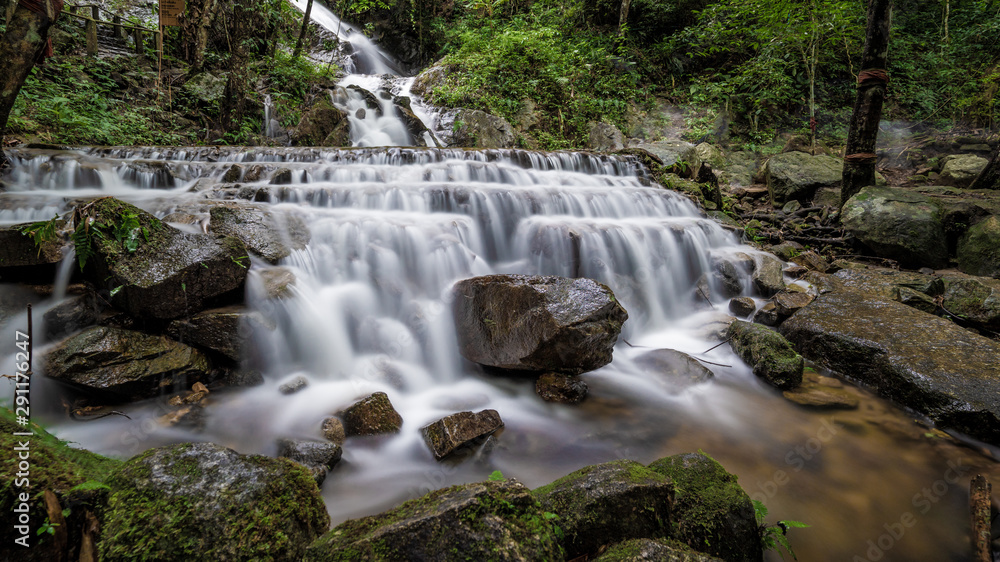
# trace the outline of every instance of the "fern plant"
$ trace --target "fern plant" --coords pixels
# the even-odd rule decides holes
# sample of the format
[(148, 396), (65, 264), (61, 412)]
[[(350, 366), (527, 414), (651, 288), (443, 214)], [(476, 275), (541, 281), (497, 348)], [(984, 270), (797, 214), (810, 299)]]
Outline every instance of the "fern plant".
[(785, 520), (778, 521), (776, 525), (770, 525), (766, 524), (765, 519), (768, 513), (766, 506), (761, 502), (757, 500), (752, 500), (754, 508), (756, 520), (761, 538), (761, 542), (764, 550), (776, 550), (784, 559), (784, 554), (782, 549), (797, 560), (797, 558), (786, 536), (788, 528), (806, 528), (810, 525), (797, 521)]

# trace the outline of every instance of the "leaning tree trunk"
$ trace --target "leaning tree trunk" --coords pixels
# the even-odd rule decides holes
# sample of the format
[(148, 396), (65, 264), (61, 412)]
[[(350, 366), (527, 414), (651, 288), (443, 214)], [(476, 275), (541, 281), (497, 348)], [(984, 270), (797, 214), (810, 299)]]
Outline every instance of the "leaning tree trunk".
[(1000, 149), (999, 147), (987, 165), (974, 180), (969, 189), (987, 189), (1000, 190)]
[(886, 69), (892, 4), (892, 0), (869, 0), (867, 29), (861, 71), (858, 77), (857, 95), (849, 127), (842, 178), (841, 206), (864, 187), (875, 183), (876, 143), (879, 124), (888, 81)]
[[(0, 43), (0, 98), (0, 141), (6, 133), (8, 119), (20, 90), (37, 60), (42, 57), (47, 45), (48, 30), (62, 11), (63, 0), (22, 0), (17, 6), (7, 24), (6, 31)], [(7, 162), (0, 142), (0, 168)]]
[(293, 51), (293, 59), (296, 59), (300, 56), (307, 33), (310, 20), (313, 3), (313, 0), (308, 0), (299, 36)]
[(630, 0), (622, 0), (620, 7), (619, 21), (618, 28), (618, 33), (619, 37), (624, 37), (625, 31), (627, 28), (627, 23), (630, 6)]

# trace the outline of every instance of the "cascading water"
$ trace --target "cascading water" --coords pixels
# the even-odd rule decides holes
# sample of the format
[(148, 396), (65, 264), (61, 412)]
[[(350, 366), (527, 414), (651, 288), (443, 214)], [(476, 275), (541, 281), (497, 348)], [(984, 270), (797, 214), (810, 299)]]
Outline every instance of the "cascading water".
[[(274, 327), (256, 333), (246, 359), (265, 376), (262, 386), (212, 393), (203, 432), (162, 425), (157, 419), (169, 411), (164, 397), (124, 407), (132, 419), (109, 417), (87, 423), (67, 422), (58, 407), (60, 388), (43, 376), (36, 377), (32, 413), (53, 422), (58, 435), (98, 452), (127, 457), (151, 447), (178, 441), (209, 440), (249, 453), (275, 454), (277, 437), (319, 438), (320, 420), (372, 392), (385, 391), (405, 421), (399, 435), (347, 440), (343, 459), (322, 486), (333, 521), (373, 513), (448, 484), (485, 479), (494, 469), (537, 487), (584, 465), (623, 457), (643, 461), (702, 448), (740, 476), (741, 485), (777, 517), (805, 521), (815, 526), (791, 537), (801, 559), (849, 559), (864, 552), (905, 511), (918, 516), (920, 528), (895, 543), (890, 560), (951, 559), (966, 548), (961, 533), (967, 498), (955, 485), (936, 491), (932, 510), (913, 498), (942, 478), (951, 462), (999, 476), (981, 456), (936, 437), (884, 402), (852, 389), (862, 406), (854, 411), (816, 413), (798, 408), (761, 383), (725, 345), (704, 353), (719, 342), (725, 307), (714, 271), (725, 260), (735, 265), (745, 294), (752, 294), (743, 266), (757, 254), (676, 194), (647, 184), (642, 168), (629, 159), (574, 153), (535, 153), (518, 150), (194, 148), (100, 148), (71, 151), (16, 150), (0, 217), (5, 222), (41, 220), (69, 211), (82, 198), (114, 194), (161, 216), (176, 212), (205, 216), (204, 206), (243, 199), (267, 202), (273, 215), (303, 218), (312, 236), (308, 245), (273, 265), (254, 259), (247, 286), (247, 303)], [(581, 376), (592, 388), (588, 399), (576, 406), (549, 404), (535, 396), (532, 382), (489, 375), (459, 357), (450, 309), (450, 285), (461, 278), (500, 272), (591, 276), (611, 286), (630, 314), (612, 364)], [(461, 462), (435, 462), (418, 429), (445, 414), (495, 408), (506, 424), (488, 448)], [(706, 361), (715, 379), (687, 388), (674, 386), (642, 358), (657, 348), (679, 349)], [(263, 281), (278, 267), (295, 276), (287, 296), (268, 298)], [(310, 384), (292, 396), (279, 393), (278, 386), (300, 375)], [(14, 314), (0, 332), (10, 343), (27, 318)], [(260, 172), (256, 181), (223, 182), (234, 170)], [(278, 170), (291, 170), (291, 184), (271, 185)], [(59, 301), (35, 297), (37, 316)], [(15, 285), (2, 285), (5, 297), (21, 298)]]

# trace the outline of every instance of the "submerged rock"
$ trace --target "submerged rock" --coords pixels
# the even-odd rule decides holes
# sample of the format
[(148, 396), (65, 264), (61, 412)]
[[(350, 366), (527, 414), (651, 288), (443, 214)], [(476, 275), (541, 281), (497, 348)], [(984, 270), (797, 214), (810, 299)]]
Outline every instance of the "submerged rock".
[(674, 489), (672, 480), (634, 461), (620, 460), (586, 467), (533, 491), (533, 496), (538, 499), (544, 511), (558, 515), (557, 523), (564, 533), (562, 541), (568, 559), (596, 553), (599, 547), (631, 538), (665, 537), (670, 535)]
[(948, 265), (948, 255), (942, 211), (929, 197), (906, 189), (885, 187), (868, 186), (852, 197), (843, 205), (842, 222), (848, 232), (872, 250), (877, 256), (892, 259), (907, 267), (922, 267), (942, 268)]
[(582, 401), (587, 395), (589, 391), (588, 384), (576, 376), (553, 372), (542, 373), (536, 381), (535, 388), (535, 393), (545, 401), (570, 404), (576, 404)]
[(338, 415), (343, 422), (345, 432), (347, 436), (364, 436), (398, 432), (402, 424), (402, 419), (391, 403), (386, 393), (382, 392), (376, 392), (350, 406)]
[(297, 439), (279, 439), (277, 443), (277, 456), (289, 459), (306, 467), (313, 476), (317, 484), (322, 484), (328, 471), (333, 469), (340, 460), (342, 455), (342, 449), (338, 444)]
[(488, 408), (477, 413), (469, 412), (461, 412), (447, 416), (421, 428), (421, 434), (437, 460), (442, 460), (461, 448), (473, 445), (491, 435), (504, 425), (497, 411)]
[(100, 559), (105, 561), (134, 560), (138, 553), (152, 560), (301, 560), (307, 545), (328, 528), (329, 518), (315, 482), (303, 467), (286, 459), (277, 459), (256, 455), (242, 455), (230, 449), (209, 443), (184, 443), (149, 450), (129, 460), (107, 480), (111, 493), (101, 527)]
[(690, 356), (680, 351), (669, 349), (659, 349), (644, 354), (635, 359), (636, 365), (645, 372), (664, 382), (672, 388), (683, 389), (711, 380), (714, 375), (709, 369)]
[(491, 275), (463, 280), (455, 285), (453, 309), (461, 355), (471, 361), (496, 368), (533, 371), (550, 371), (577, 374), (598, 368), (609, 363), (622, 325), (629, 315), (606, 286), (586, 278), (571, 279), (552, 276)]
[(310, 232), (302, 219), (295, 215), (285, 214), (279, 215), (268, 210), (265, 206), (227, 202), (226, 204), (212, 207), (210, 211), (210, 230), (214, 233), (225, 236), (232, 236), (242, 241), (248, 250), (273, 264), (290, 255), (291, 251), (305, 248), (310, 238)]
[(782, 325), (781, 332), (808, 358), (865, 384), (881, 396), (892, 399), (929, 417), (942, 426), (958, 430), (993, 444), (1000, 444), (1000, 344), (984, 337), (976, 335), (948, 321), (887, 299), (848, 289), (840, 289), (825, 293)]
[(131, 401), (169, 393), (175, 388), (186, 388), (196, 381), (205, 382), (209, 376), (210, 366), (207, 358), (200, 352), (191, 347), (162, 336), (157, 336), (111, 327), (92, 327), (62, 342), (44, 357), (46, 376), (101, 395), (106, 399), (118, 401)]
[(358, 560), (413, 560), (432, 561), (465, 560), (488, 560), (500, 562), (552, 561), (565, 559), (557, 537), (557, 522), (546, 516), (538, 502), (523, 485), (513, 480), (458, 485), (435, 491), (378, 515), (348, 521), (334, 528), (310, 545), (304, 557), (304, 562), (354, 562)]
[(788, 341), (780, 334), (763, 326), (734, 319), (727, 332), (732, 348), (742, 359), (753, 367), (753, 373), (779, 389), (786, 390), (796, 387), (802, 382), (803, 358), (794, 351)]

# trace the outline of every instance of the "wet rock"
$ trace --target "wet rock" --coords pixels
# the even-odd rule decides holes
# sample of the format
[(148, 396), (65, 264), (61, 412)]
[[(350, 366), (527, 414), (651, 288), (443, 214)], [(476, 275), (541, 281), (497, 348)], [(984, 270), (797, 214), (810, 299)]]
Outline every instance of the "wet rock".
[(196, 404), (202, 402), (210, 393), (209, 389), (201, 382), (193, 383), (191, 390), (182, 395), (182, 394), (175, 395), (168, 400), (169, 405), (179, 406), (187, 404)]
[(767, 302), (754, 314), (753, 319), (754, 323), (772, 327), (776, 326), (781, 322), (781, 318), (778, 313), (777, 306), (772, 302)]
[(51, 308), (43, 315), (44, 331), (46, 338), (50, 340), (56, 340), (62, 337), (93, 325), (97, 323), (100, 314), (104, 307), (99, 301), (94, 293), (89, 291), (85, 294), (76, 296)]
[(271, 263), (275, 263), (279, 260), (290, 255), (291, 251), (305, 248), (310, 239), (310, 233), (308, 228), (299, 216), (288, 214), (277, 215), (268, 210), (266, 206), (228, 202), (223, 205), (211, 207), (209, 229), (214, 233), (225, 236), (232, 236), (242, 241), (248, 250), (262, 257)]
[(182, 89), (184, 92), (207, 105), (217, 104), (222, 99), (228, 78), (227, 74), (222, 72), (202, 72), (191, 77), (183, 84)]
[(333, 469), (340, 460), (342, 455), (342, 449), (338, 444), (297, 439), (278, 439), (277, 444), (277, 456), (289, 459), (304, 466), (312, 475), (318, 484), (322, 484), (328, 471)]
[(433, 134), (413, 111), (410, 106), (410, 98), (403, 96), (393, 98), (395, 107), (397, 114), (403, 122), (410, 137), (413, 146), (436, 146), (432, 140), (429, 144), (426, 138), (428, 136), (433, 138)]
[(713, 373), (706, 367), (692, 357), (682, 352), (671, 349), (657, 349), (643, 354), (635, 359), (635, 363), (643, 372), (657, 379), (665, 382), (670, 386), (677, 389), (682, 389), (706, 382), (713, 378)]
[(323, 420), (321, 428), (321, 431), (324, 437), (331, 442), (341, 446), (346, 440), (346, 433), (342, 421), (338, 418), (334, 417), (330, 417)]
[(492, 434), (504, 425), (497, 411), (488, 408), (477, 413), (469, 412), (461, 412), (447, 416), (421, 428), (421, 434), (437, 460), (442, 460), (463, 447), (470, 447), (480, 442)]
[(849, 267), (837, 272), (833, 277), (841, 282), (844, 287), (869, 293), (893, 300), (899, 300), (900, 290), (909, 289), (932, 297), (944, 294), (945, 284), (941, 277), (930, 274), (901, 271), (893, 269), (872, 267), (860, 268)]
[(324, 95), (320, 95), (317, 100), (302, 116), (298, 124), (291, 133), (292, 144), (296, 146), (350, 146), (350, 127), (348, 115), (343, 111), (335, 107), (330, 99)]
[(901, 303), (926, 313), (935, 314), (938, 312), (938, 304), (934, 299), (924, 293), (920, 292), (904, 287), (899, 287), (898, 296), (897, 300)]
[(607, 287), (590, 279), (583, 278), (571, 279), (552, 276), (492, 275), (462, 280), (455, 285), (453, 309), (461, 355), (471, 361), (496, 368), (533, 371), (550, 371), (577, 374), (598, 368), (610, 362), (613, 350), (627, 313)]
[(163, 426), (170, 427), (180, 427), (192, 430), (199, 431), (203, 429), (207, 420), (203, 405), (199, 404), (187, 404), (157, 418), (157, 423)]
[(754, 285), (763, 296), (769, 297), (777, 293), (785, 288), (783, 277), (782, 262), (770, 255), (765, 254), (759, 257), (759, 262), (756, 262), (754, 271), (752, 275), (752, 281)]
[(582, 401), (587, 395), (589, 391), (588, 385), (576, 376), (560, 373), (550, 372), (542, 374), (536, 381), (535, 388), (535, 393), (545, 401), (570, 404), (576, 404)]
[(720, 260), (715, 263), (714, 274), (721, 293), (725, 297), (735, 297), (739, 295), (743, 292), (743, 288), (740, 273), (732, 262), (728, 260)]
[(748, 317), (756, 311), (756, 304), (752, 297), (738, 297), (731, 299), (729, 306), (729, 310), (736, 316), (745, 318)]
[(272, 185), (287, 185), (292, 183), (293, 179), (293, 174), (291, 170), (287, 168), (279, 168), (273, 173), (269, 183)]
[(585, 146), (586, 148), (599, 151), (612, 151), (624, 148), (624, 137), (622, 133), (618, 128), (611, 124), (602, 122), (591, 122), (588, 126), (588, 140)]
[(102, 561), (133, 561), (138, 551), (149, 557), (164, 560), (235, 560), (240, 559), (301, 560), (307, 545), (328, 528), (329, 518), (318, 489), (307, 470), (287, 460), (254, 455), (241, 455), (230, 449), (209, 443), (183, 443), (149, 450), (129, 460), (106, 481), (112, 492), (102, 522), (99, 548)]
[(700, 453), (687, 453), (664, 458), (650, 464), (647, 468), (670, 478), (676, 491), (673, 498), (670, 521), (672, 530), (671, 537), (699, 550), (728, 561), (762, 561), (762, 548), (753, 506), (750, 498), (737, 482), (737, 477), (729, 472), (712, 458)]
[(803, 384), (794, 389), (784, 391), (783, 395), (787, 400), (809, 409), (820, 410), (852, 410), (857, 409), (860, 399), (843, 388), (837, 388), (821, 383), (817, 374), (811, 376), (804, 376)]
[(801, 244), (786, 241), (775, 245), (770, 246), (767, 250), (782, 260), (789, 261), (795, 256), (799, 254), (802, 249)]
[(1000, 444), (1000, 344), (972, 333), (948, 321), (880, 297), (848, 289), (840, 289), (825, 293), (782, 325), (781, 332), (810, 359), (828, 368), (851, 376), (884, 397), (894, 400), (929, 417), (943, 427), (952, 428), (993, 444)]
[(445, 67), (436, 64), (427, 68), (417, 75), (411, 88), (411, 92), (417, 95), (425, 97), (432, 95), (434, 89), (439, 86), (444, 84), (447, 77), (447, 71)]
[(981, 156), (967, 154), (944, 157), (942, 160), (943, 165), (940, 174), (940, 180), (942, 184), (962, 188), (968, 188), (976, 177), (985, 167), (989, 161)]
[(804, 152), (793, 151), (772, 156), (766, 163), (764, 171), (769, 195), (773, 205), (779, 207), (792, 200), (803, 202), (809, 201), (818, 189), (825, 188), (839, 187), (842, 180), (843, 161), (827, 155), (811, 155)]
[(310, 545), (303, 560), (307, 562), (352, 562), (358, 560), (490, 560), (501, 562), (518, 562), (565, 559), (557, 538), (556, 522), (544, 516), (543, 511), (526, 487), (513, 480), (464, 484), (435, 491), (378, 515), (348, 521), (334, 528)]
[(286, 395), (293, 394), (302, 390), (308, 386), (308, 379), (303, 376), (297, 376), (290, 381), (279, 386), (279, 393)]
[(755, 324), (734, 320), (727, 333), (732, 348), (743, 360), (753, 367), (753, 373), (779, 389), (787, 390), (797, 386), (802, 382), (803, 358), (794, 351), (788, 341), (777, 332)]
[(984, 278), (948, 278), (943, 300), (943, 306), (947, 311), (964, 319), (980, 327), (996, 331), (1000, 329), (1000, 280), (995, 280)]
[[(32, 223), (25, 223), (0, 227), (0, 271), (5, 271), (11, 267), (32, 267), (52, 265), (61, 261), (68, 246), (67, 242), (55, 233), (51, 239), (43, 242), (40, 246), (36, 245), (32, 238), (22, 232), (23, 228), (27, 227)], [(66, 221), (56, 221), (56, 231), (63, 230), (66, 226)]]
[(795, 264), (791, 264), (784, 269), (784, 274), (794, 279), (800, 279), (808, 273), (809, 269), (805, 267)]
[(958, 264), (962, 271), (969, 274), (989, 277), (1000, 278), (1000, 217), (993, 215), (972, 226), (960, 240), (957, 249)]
[(265, 166), (258, 164), (254, 165), (251, 165), (243, 175), (242, 181), (247, 182), (256, 182), (260, 180), (263, 174), (266, 170)]
[(103, 198), (91, 203), (86, 213), (107, 224), (120, 223), (121, 217), (134, 215), (142, 232), (134, 231), (129, 236), (141, 238), (135, 251), (129, 251), (110, 233), (100, 238), (94, 237), (93, 248), (96, 254), (87, 262), (93, 284), (116, 292), (111, 298), (112, 304), (138, 318), (170, 319), (197, 312), (203, 308), (206, 301), (242, 287), (247, 273), (246, 255), (246, 249), (240, 241), (232, 237), (218, 238), (182, 232), (163, 223), (151, 215), (131, 205), (112, 198)]
[(260, 313), (250, 311), (242, 306), (230, 306), (206, 310), (185, 319), (174, 320), (167, 326), (167, 333), (178, 340), (217, 352), (234, 361), (239, 361), (242, 357), (242, 351), (247, 342), (251, 340), (255, 330), (263, 329), (268, 325)]
[(259, 272), (263, 293), (266, 298), (271, 299), (287, 298), (291, 296), (291, 287), (295, 285), (296, 279), (295, 274), (289, 269), (282, 267), (264, 269)]
[(533, 496), (538, 499), (544, 511), (558, 514), (557, 523), (564, 533), (562, 543), (566, 551), (566, 560), (595, 553), (601, 546), (633, 538), (658, 537), (669, 536), (673, 521), (674, 485), (671, 479), (634, 461), (620, 460), (586, 467), (533, 491)]
[(789, 260), (796, 264), (821, 273), (826, 273), (831, 269), (831, 265), (827, 259), (812, 251), (805, 251), (791, 257)]
[(612, 546), (594, 560), (594, 562), (722, 562), (720, 558), (701, 553), (674, 541), (669, 542), (650, 539), (632, 539)]
[(242, 177), (244, 172), (244, 168), (239, 164), (233, 164), (225, 173), (222, 177), (222, 182), (227, 183), (234, 183), (239, 181)]
[(459, 109), (442, 116), (442, 126), (446, 128), (450, 125), (453, 134), (448, 146), (455, 147), (482, 148), (510, 148), (514, 146), (515, 140), (513, 129), (505, 119), (478, 110), (468, 109)]
[(775, 305), (777, 314), (779, 319), (783, 320), (791, 316), (796, 312), (807, 305), (814, 300), (813, 296), (807, 293), (799, 292), (782, 292), (775, 295), (771, 300)]
[(346, 436), (364, 436), (398, 432), (402, 424), (402, 419), (391, 403), (386, 393), (382, 392), (376, 392), (350, 406), (339, 414), (344, 426)]
[(934, 268), (946, 267), (948, 263), (948, 254), (941, 210), (928, 197), (905, 189), (869, 186), (863, 189), (845, 203), (842, 214), (842, 222), (848, 232), (872, 250), (877, 256), (892, 259), (907, 267), (928, 266)]
[(194, 382), (208, 380), (210, 364), (202, 353), (191, 347), (162, 336), (154, 336), (132, 331), (109, 327), (92, 327), (62, 342), (44, 357), (46, 376), (101, 395), (104, 399), (118, 401), (132, 401), (168, 393), (178, 386), (185, 388)]

